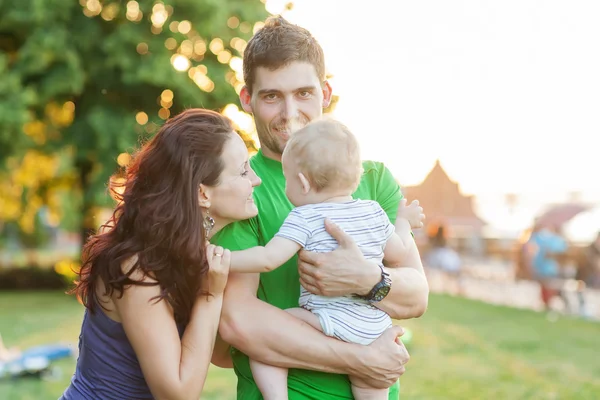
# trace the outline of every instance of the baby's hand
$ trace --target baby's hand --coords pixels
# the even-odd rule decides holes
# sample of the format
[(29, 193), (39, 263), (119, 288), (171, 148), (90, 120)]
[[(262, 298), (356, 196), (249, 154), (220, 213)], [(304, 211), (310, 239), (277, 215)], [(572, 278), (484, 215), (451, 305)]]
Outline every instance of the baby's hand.
[(423, 208), (419, 205), (419, 201), (417, 200), (412, 201), (410, 205), (406, 206), (407, 200), (402, 198), (398, 210), (397, 218), (403, 218), (407, 220), (411, 226), (412, 229), (423, 228), (423, 220), (425, 219), (425, 215), (423, 212)]

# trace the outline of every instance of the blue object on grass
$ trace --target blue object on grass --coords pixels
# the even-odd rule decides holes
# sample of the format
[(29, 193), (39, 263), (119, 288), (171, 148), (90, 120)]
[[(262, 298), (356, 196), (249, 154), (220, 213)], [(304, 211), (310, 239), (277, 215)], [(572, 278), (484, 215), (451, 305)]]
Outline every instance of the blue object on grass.
[(22, 376), (40, 374), (48, 369), (53, 361), (72, 356), (73, 352), (72, 346), (64, 344), (52, 344), (33, 347), (22, 352), (19, 358), (6, 362), (0, 362), (0, 379), (5, 378), (12, 378)]
[(21, 358), (40, 357), (44, 357), (51, 361), (69, 357), (73, 354), (72, 347), (68, 345), (62, 344), (55, 344), (51, 345), (45, 345), (33, 347), (26, 350), (21, 353)]

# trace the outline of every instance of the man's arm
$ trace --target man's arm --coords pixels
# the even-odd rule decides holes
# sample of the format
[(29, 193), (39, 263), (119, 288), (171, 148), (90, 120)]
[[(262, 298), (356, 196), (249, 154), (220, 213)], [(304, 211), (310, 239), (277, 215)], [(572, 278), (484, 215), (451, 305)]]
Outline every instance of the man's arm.
[[(413, 239), (413, 243), (408, 249), (402, 262), (386, 266), (385, 270), (389, 275), (392, 284), (390, 292), (381, 302), (374, 304), (379, 308), (387, 313), (394, 319), (406, 319), (419, 317), (425, 313), (428, 304), (429, 288), (418, 249)], [(364, 285), (368, 288), (362, 293), (367, 294), (374, 285), (381, 280), (381, 272), (378, 266), (376, 271), (371, 273), (372, 276), (369, 282)], [(370, 288), (367, 286), (373, 283)]]
[(372, 344), (368, 346), (347, 343), (326, 336), (309, 325), (285, 312), (258, 299), (256, 295), (259, 279), (258, 274), (231, 274), (226, 289), (219, 331), (224, 340), (253, 359), (267, 364), (287, 368), (307, 369), (362, 377), (377, 387), (384, 388), (391, 386), (404, 371), (404, 365), (409, 358), (404, 346), (396, 342), (396, 337), (404, 332), (399, 326), (391, 328)]
[[(355, 375), (367, 380), (376, 387), (386, 388), (393, 384), (404, 371), (404, 364), (410, 359), (404, 346), (395, 342), (396, 336), (403, 332), (399, 327), (391, 328), (381, 337), (368, 346), (350, 344), (328, 337), (284, 311), (259, 300), (256, 295), (260, 279), (259, 274), (230, 273), (224, 296), (219, 332), (223, 340), (252, 358), (268, 364), (289, 368), (301, 368), (336, 373)], [(233, 251), (259, 245), (258, 236), (258, 227), (250, 220), (226, 229), (223, 235), (216, 235), (216, 243)]]
[(221, 338), (219, 334), (217, 335), (211, 361), (212, 364), (221, 368), (233, 368), (232, 360), (230, 354), (230, 345)]
[[(408, 242), (408, 248), (406, 254), (401, 263), (394, 263), (385, 267), (392, 284), (390, 294), (375, 306), (385, 311), (394, 319), (406, 319), (419, 317), (425, 313), (428, 304), (429, 288), (417, 245), (414, 238)], [(378, 181), (376, 196), (376, 200), (387, 214), (391, 222), (395, 223), (396, 231), (403, 229), (403, 221), (399, 221), (397, 217), (402, 210), (403, 202), (403, 196), (399, 185), (388, 168), (380, 164), (381, 171)], [(375, 285), (381, 278), (381, 274), (371, 267), (371, 278), (362, 290), (365, 295), (370, 289), (367, 284)]]

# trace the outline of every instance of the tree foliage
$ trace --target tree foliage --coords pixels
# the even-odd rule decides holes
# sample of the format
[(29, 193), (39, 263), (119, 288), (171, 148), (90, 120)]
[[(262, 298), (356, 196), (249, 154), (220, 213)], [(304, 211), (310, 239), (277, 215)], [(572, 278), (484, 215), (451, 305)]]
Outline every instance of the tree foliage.
[[(246, 41), (267, 15), (260, 0), (149, 0), (129, 1), (107, 0), (0, 0), (0, 163), (4, 168), (0, 198), (0, 221), (34, 213), (43, 205), (49, 205), (58, 213), (60, 193), (79, 197), (83, 215), (90, 216), (93, 207), (107, 205), (106, 185), (111, 175), (128, 161), (127, 153), (139, 146), (139, 140), (151, 136), (165, 119), (191, 107), (221, 109), (229, 103), (237, 103), (236, 90), (241, 89), (241, 57)], [(85, 228), (91, 228), (92, 222), (87, 219)], [(243, 135), (250, 147), (253, 140)]]

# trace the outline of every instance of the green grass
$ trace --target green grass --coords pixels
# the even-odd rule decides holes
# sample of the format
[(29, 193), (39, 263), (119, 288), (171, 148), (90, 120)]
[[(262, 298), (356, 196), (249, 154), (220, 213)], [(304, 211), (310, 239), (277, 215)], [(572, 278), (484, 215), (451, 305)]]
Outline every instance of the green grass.
[[(594, 399), (600, 391), (600, 324), (567, 318), (562, 318), (555, 322), (548, 321), (543, 314), (495, 306), (446, 296), (432, 295), (426, 316), (417, 320), (406, 321), (403, 325), (413, 330), (413, 339), (408, 348), (412, 357), (406, 373), (402, 378), (402, 399)], [(83, 309), (77, 302), (61, 293), (49, 292), (31, 293), (0, 293), (0, 330), (6, 343), (24, 348), (28, 346), (59, 341), (77, 342)], [(49, 382), (30, 379), (0, 383), (0, 400), (46, 399), (56, 399), (68, 384), (74, 368), (74, 360), (64, 360), (57, 364), (63, 371), (61, 379)], [(235, 398), (235, 378), (230, 370), (212, 368), (208, 379), (203, 399), (225, 400)]]
[(402, 378), (404, 398), (431, 399), (598, 399), (600, 392), (600, 359), (598, 349), (600, 342), (600, 324), (567, 318), (562, 318), (555, 322), (550, 322), (545, 315), (531, 311), (490, 305), (465, 299), (442, 296), (431, 296), (429, 310), (424, 318), (408, 321), (403, 325), (413, 330), (415, 340), (409, 348), (412, 357), (406, 373)]
[[(74, 298), (59, 292), (0, 292), (0, 332), (6, 345), (10, 347), (16, 345), (22, 349), (39, 344), (62, 342), (67, 342), (77, 344), (83, 313), (83, 308)], [(69, 384), (75, 365), (74, 359), (61, 360), (55, 364), (62, 373), (60, 379), (53, 381), (45, 381), (31, 378), (11, 381), (0, 381), (0, 400), (34, 400), (57, 399)], [(232, 370), (228, 370), (212, 367), (209, 373), (208, 381), (202, 398), (208, 400), (226, 400), (235, 398), (235, 376)]]

